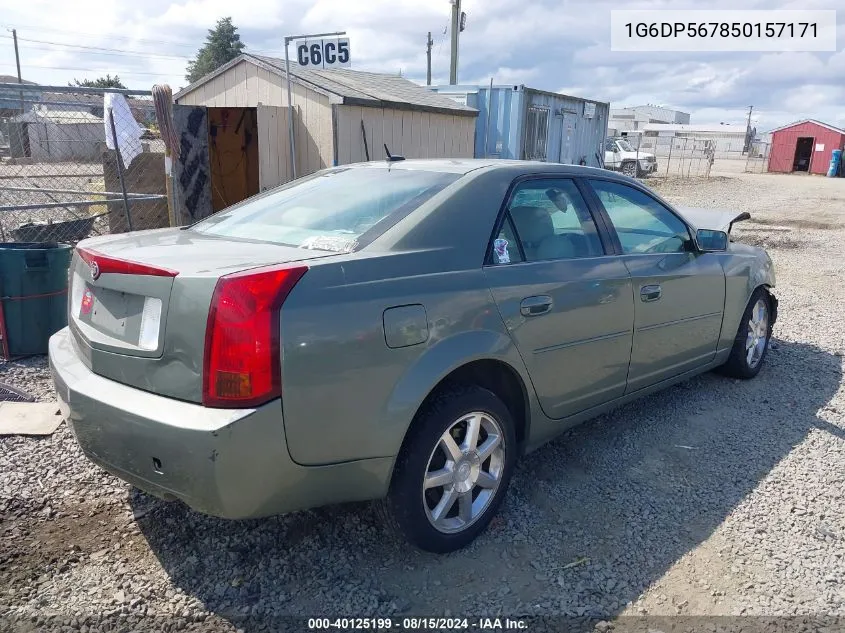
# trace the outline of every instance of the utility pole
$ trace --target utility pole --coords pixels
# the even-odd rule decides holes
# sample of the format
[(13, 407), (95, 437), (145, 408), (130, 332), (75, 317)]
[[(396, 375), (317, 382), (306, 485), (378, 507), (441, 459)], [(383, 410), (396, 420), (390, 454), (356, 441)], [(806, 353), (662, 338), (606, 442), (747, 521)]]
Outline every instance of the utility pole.
[(433, 43), (432, 39), (431, 32), (428, 32), (426, 49), (427, 51), (427, 85), (431, 85), (432, 74), (431, 67), (432, 57), (431, 55)]
[(458, 57), (459, 40), (461, 13), (461, 0), (450, 0), (452, 4), (451, 25), (451, 51), (450, 74), (450, 85), (457, 85)]
[[(17, 72), (18, 83), (22, 85), (22, 79), (20, 65), (20, 61), (16, 29), (12, 29)], [(19, 95), (20, 99), (20, 103), (21, 113), (24, 113), (23, 92), (21, 91)]]
[(754, 105), (750, 105), (749, 108), (747, 121), (746, 136), (745, 146), (742, 153), (746, 153), (750, 151), (753, 139), (751, 137), (751, 117)]

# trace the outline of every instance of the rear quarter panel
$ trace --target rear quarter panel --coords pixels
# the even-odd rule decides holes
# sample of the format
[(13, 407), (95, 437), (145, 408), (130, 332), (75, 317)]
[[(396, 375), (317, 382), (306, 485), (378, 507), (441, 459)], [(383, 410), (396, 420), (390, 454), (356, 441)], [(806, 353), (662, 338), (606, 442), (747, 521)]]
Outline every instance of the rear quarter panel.
[[(440, 268), (441, 256), (436, 250), (360, 257), (312, 267), (290, 295), (282, 310), (283, 404), (285, 431), (292, 460), (305, 465), (326, 464), (358, 459), (396, 455), (416, 411), (433, 387), (447, 374), (465, 363), (484, 358), (499, 359), (511, 365), (529, 386), (524, 367), (495, 306), (481, 268), (444, 272)], [(428, 339), (423, 343), (397, 348), (387, 347), (382, 316), (389, 307), (423, 304), (428, 322)]]

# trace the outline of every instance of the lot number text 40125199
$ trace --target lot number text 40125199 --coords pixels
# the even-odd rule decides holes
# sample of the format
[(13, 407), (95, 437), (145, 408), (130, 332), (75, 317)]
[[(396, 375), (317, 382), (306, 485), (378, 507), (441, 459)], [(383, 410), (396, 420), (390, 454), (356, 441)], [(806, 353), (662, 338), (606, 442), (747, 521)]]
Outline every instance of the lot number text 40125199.
[(515, 631), (526, 630), (530, 627), (525, 619), (504, 618), (418, 617), (395, 617), (345, 618), (308, 618), (308, 630), (332, 630), (423, 631), (428, 630), (447, 631), (451, 630), (460, 631)]

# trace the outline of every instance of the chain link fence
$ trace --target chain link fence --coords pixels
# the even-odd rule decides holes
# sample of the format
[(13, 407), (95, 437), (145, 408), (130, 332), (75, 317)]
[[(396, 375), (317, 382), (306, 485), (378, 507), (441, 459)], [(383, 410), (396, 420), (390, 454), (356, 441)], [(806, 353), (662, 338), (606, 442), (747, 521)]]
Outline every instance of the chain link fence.
[(744, 173), (767, 173), (769, 155), (771, 148), (770, 143), (754, 141), (749, 151), (744, 151), (744, 141), (716, 136), (648, 136), (636, 134), (624, 138), (641, 159), (653, 154), (657, 162), (657, 169), (648, 177), (679, 178), (706, 177)]
[(87, 237), (169, 226), (171, 222), (167, 200), (164, 151), (150, 91), (140, 91), (9, 84), (0, 84), (0, 242), (62, 242), (74, 244)]

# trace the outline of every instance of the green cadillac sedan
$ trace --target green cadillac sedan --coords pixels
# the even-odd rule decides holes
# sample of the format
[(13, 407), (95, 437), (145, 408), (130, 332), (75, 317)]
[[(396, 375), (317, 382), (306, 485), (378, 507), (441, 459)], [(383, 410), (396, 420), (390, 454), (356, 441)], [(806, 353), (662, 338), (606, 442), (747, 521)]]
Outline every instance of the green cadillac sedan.
[(151, 494), (224, 518), (260, 517), (339, 502), (377, 500), (389, 523), (418, 547), (440, 553), (462, 548), (486, 528), (505, 496), (516, 460), (574, 425), (631, 400), (714, 368), (736, 378), (753, 378), (762, 368), (777, 313), (773, 264), (764, 250), (731, 241), (731, 226), (749, 214), (676, 209), (636, 180), (610, 171), (558, 164), (487, 160), (400, 160), (329, 168), (254, 197), (190, 226), (96, 238), (79, 243), (72, 260), (68, 326), (50, 340), (50, 366), (62, 409), (85, 455), (108, 471)]

